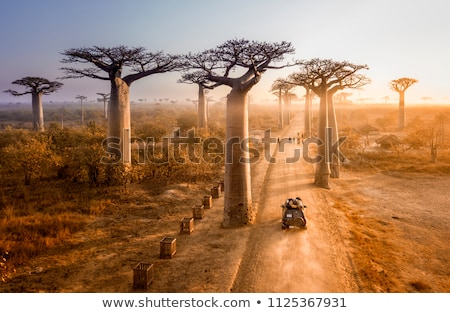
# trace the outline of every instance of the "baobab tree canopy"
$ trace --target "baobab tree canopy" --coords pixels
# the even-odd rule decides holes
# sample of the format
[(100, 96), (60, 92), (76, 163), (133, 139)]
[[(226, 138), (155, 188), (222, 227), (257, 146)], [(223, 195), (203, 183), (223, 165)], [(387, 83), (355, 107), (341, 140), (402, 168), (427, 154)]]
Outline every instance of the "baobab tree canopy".
[(349, 61), (335, 61), (331, 59), (323, 59), (315, 58), (307, 61), (300, 61), (301, 70), (298, 72), (290, 75), (287, 81), (291, 83), (311, 89), (315, 93), (320, 96), (323, 92), (324, 88), (329, 93), (333, 94), (339, 90), (347, 88), (359, 88), (371, 82), (364, 74), (357, 73), (359, 72), (357, 71), (369, 69), (367, 65), (360, 65), (348, 62)]
[(196, 71), (194, 72), (187, 72), (182, 75), (178, 82), (183, 83), (192, 84), (196, 84), (201, 85), (206, 88), (212, 88), (215, 86), (209, 81), (208, 81), (205, 75), (202, 71)]
[(286, 65), (280, 66), (276, 66), (272, 63), (284, 60), (285, 54), (290, 54), (295, 51), (290, 42), (271, 43), (251, 41), (244, 39), (229, 40), (213, 49), (207, 50), (199, 54), (188, 54), (187, 57), (189, 63), (189, 67), (203, 72), (205, 78), (210, 81), (222, 85), (233, 87), (236, 81), (229, 75), (239, 68), (248, 70), (247, 75), (240, 76), (248, 80), (240, 80), (240, 90), (248, 90), (259, 81), (262, 73), (267, 69), (272, 69), (285, 67)]
[(396, 79), (391, 81), (390, 84), (391, 89), (397, 92), (403, 92), (407, 89), (413, 84), (418, 82), (418, 80), (413, 78), (401, 77), (403, 78)]
[(26, 87), (26, 90), (22, 92), (15, 91), (10, 89), (5, 91), (6, 92), (12, 94), (10, 95), (18, 96), (35, 93), (38, 94), (49, 94), (54, 92), (61, 88), (64, 85), (60, 82), (56, 81), (49, 81), (48, 79), (40, 77), (25, 77), (18, 80), (13, 81), (12, 84), (18, 85)]
[[(121, 78), (129, 85), (133, 82), (143, 77), (153, 74), (166, 72), (174, 70), (179, 66), (178, 57), (174, 55), (167, 55), (160, 51), (155, 53), (146, 51), (144, 47), (129, 48), (122, 45), (110, 48), (96, 46), (88, 48), (68, 49), (61, 54), (65, 56), (61, 63), (91, 63), (92, 66), (83, 69), (67, 67), (61, 68), (66, 74), (65, 78), (76, 78), (87, 77), (106, 80), (113, 80), (116, 78)], [(132, 73), (122, 78), (122, 73), (124, 67), (128, 67)], [(100, 72), (106, 72), (108, 76), (102, 76)]]
[[(120, 46), (109, 48), (95, 46), (88, 48), (68, 49), (61, 54), (65, 56), (61, 63), (71, 63), (90, 64), (87, 68), (69, 67), (63, 67), (62, 69), (66, 74), (65, 78), (77, 78), (86, 77), (110, 81), (111, 85), (110, 99), (108, 109), (108, 150), (124, 163), (131, 164), (131, 155), (130, 138), (131, 130), (129, 94), (129, 87), (134, 81), (153, 74), (162, 73), (177, 70), (180, 66), (180, 56), (164, 54), (163, 52), (148, 52), (144, 47), (131, 48)], [(111, 145), (116, 145), (119, 144), (120, 149), (113, 149)], [(122, 77), (125, 69), (130, 73)]]
[(284, 91), (288, 90), (288, 91), (295, 87), (296, 86), (288, 82), (285, 79), (279, 78), (272, 83), (271, 87), (271, 91), (273, 92), (281, 90)]

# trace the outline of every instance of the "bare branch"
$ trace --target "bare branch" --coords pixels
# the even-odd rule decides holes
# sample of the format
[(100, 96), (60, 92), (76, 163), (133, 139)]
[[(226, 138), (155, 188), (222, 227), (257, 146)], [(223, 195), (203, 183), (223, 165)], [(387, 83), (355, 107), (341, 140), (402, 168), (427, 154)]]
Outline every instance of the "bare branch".
[(182, 76), (178, 81), (179, 83), (196, 84), (208, 89), (213, 89), (221, 85), (220, 83), (211, 83), (206, 77), (204, 72), (200, 71), (195, 71), (197, 72), (188, 72), (183, 74)]
[(291, 83), (287, 80), (281, 78), (277, 78), (273, 83), (270, 91), (277, 91), (281, 89), (283, 91), (288, 91), (295, 87), (296, 85)]
[(30, 94), (31, 92), (32, 91), (28, 91), (20, 93), (14, 90), (9, 89), (4, 91), (6, 93), (8, 93), (14, 96), (21, 96), (26, 94)]
[(182, 68), (182, 60), (180, 56), (174, 55), (164, 55), (161, 51), (156, 53), (146, 53), (141, 55), (141, 57), (133, 61), (132, 71), (138, 72), (134, 74), (130, 74), (122, 79), (129, 85), (133, 82), (139, 79), (153, 74), (169, 72), (178, 70)]
[(106, 99), (110, 96), (110, 93), (96, 93)]
[(87, 68), (83, 69), (71, 68), (63, 67), (65, 68), (61, 68), (66, 74), (65, 76), (61, 77), (61, 79), (65, 79), (80, 78), (87, 77), (97, 79), (106, 80), (110, 80), (110, 78), (108, 77), (98, 75), (96, 74), (102, 72), (98, 69), (94, 68)]

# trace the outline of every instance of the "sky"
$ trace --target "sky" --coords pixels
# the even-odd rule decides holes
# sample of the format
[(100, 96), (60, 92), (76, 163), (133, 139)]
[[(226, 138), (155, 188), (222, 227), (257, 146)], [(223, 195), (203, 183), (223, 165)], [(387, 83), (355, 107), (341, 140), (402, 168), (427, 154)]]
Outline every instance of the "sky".
[[(419, 81), (406, 92), (406, 103), (450, 104), (450, 18), (450, 2), (446, 0), (379, 0), (375, 1), (353, 0), (254, 0), (232, 0), (222, 1), (200, 0), (131, 0), (127, 1), (105, 0), (39, 0), (3, 0), (0, 15), (0, 91), (11, 89), (22, 91), (21, 86), (11, 85), (12, 81), (28, 76), (40, 76), (53, 81), (63, 76), (62, 52), (68, 49), (97, 46), (111, 47), (122, 45), (175, 54), (198, 52), (215, 47), (230, 39), (240, 38), (270, 42), (290, 41), (295, 49), (295, 54), (286, 56), (286, 62), (298, 59), (324, 58), (368, 65), (369, 70), (360, 72), (371, 78), (371, 83), (360, 90), (344, 90), (353, 94), (348, 98), (354, 102), (385, 103), (384, 97), (389, 97), (388, 103), (398, 103), (398, 94), (389, 88), (389, 81), (402, 77), (413, 77)], [(131, 101), (161, 99), (183, 101), (197, 98), (197, 88), (193, 85), (177, 83), (180, 73), (173, 72), (153, 75), (134, 82), (130, 90)], [(109, 92), (109, 82), (88, 78), (62, 80), (64, 86), (56, 93), (44, 96), (44, 102), (76, 101), (76, 95), (85, 95), (90, 101), (98, 98), (97, 92)], [(274, 79), (286, 77), (297, 70), (294, 66), (278, 70), (268, 70), (250, 92), (251, 102), (272, 102), (277, 100), (269, 91)], [(30, 95), (15, 97), (1, 91), (0, 103), (31, 102)], [(210, 92), (209, 97), (218, 100), (228, 95), (229, 87), (222, 86)], [(304, 90), (299, 86), (293, 91), (300, 97), (304, 95)]]

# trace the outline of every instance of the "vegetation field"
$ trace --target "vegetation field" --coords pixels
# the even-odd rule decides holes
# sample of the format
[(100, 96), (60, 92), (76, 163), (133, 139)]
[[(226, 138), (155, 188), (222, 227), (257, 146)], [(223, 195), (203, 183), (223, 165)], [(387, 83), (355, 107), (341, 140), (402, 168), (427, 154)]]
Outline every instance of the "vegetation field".
[[(163, 164), (148, 162), (139, 165), (139, 153), (135, 152), (131, 171), (125, 170), (121, 164), (105, 164), (101, 162), (105, 152), (101, 144), (106, 134), (102, 108), (87, 107), (84, 127), (80, 125), (79, 112), (75, 106), (65, 108), (64, 122), (61, 126), (61, 108), (49, 106), (45, 133), (32, 133), (26, 108), (3, 107), (0, 111), (1, 134), (0, 139), (0, 215), (1, 291), (16, 292), (130, 291), (130, 269), (136, 262), (156, 255), (160, 237), (166, 234), (177, 234), (178, 220), (187, 214), (223, 175), (223, 160), (216, 162), (205, 160), (197, 164), (171, 161)], [(449, 137), (447, 127), (450, 110), (446, 107), (410, 107), (406, 109), (407, 125), (400, 133), (396, 127), (396, 108), (391, 106), (337, 105), (336, 111), (341, 134), (348, 137), (341, 149), (346, 158), (342, 165), (342, 178), (332, 181), (332, 191), (325, 191), (333, 209), (342, 213), (349, 228), (348, 237), (352, 244), (351, 253), (359, 289), (350, 291), (450, 291), (450, 285), (444, 281), (448, 271), (444, 266), (449, 259), (448, 213), (446, 209), (449, 199), (446, 193), (450, 171)], [(210, 253), (202, 252), (206, 259), (222, 258), (212, 274), (207, 267), (202, 274), (184, 285), (164, 287), (167, 280), (176, 281), (181, 277), (160, 274), (152, 290), (157, 292), (210, 291), (228, 291), (229, 285), (212, 284), (231, 272), (224, 269), (225, 255), (242, 251), (240, 240), (242, 230), (230, 231), (229, 237), (214, 223), (208, 230), (218, 238), (208, 244)], [(197, 125), (194, 107), (137, 104), (132, 109), (133, 137), (143, 138), (152, 137), (158, 142), (178, 128), (184, 133)], [(276, 106), (254, 105), (250, 107), (250, 128), (255, 132), (271, 128), (278, 135)], [(224, 105), (219, 103), (210, 105), (210, 132), (195, 132), (202, 138), (224, 138)], [(382, 148), (376, 141), (386, 135), (395, 135), (400, 141), (389, 148)], [(410, 263), (408, 273), (386, 276), (395, 272), (396, 267), (415, 259), (421, 264)], [(303, 115), (302, 104), (294, 104), (294, 117)], [(423, 220), (409, 211), (410, 206), (417, 206)], [(143, 238), (153, 240), (146, 253)], [(91, 279), (96, 273), (111, 276), (103, 279)], [(68, 277), (77, 282), (71, 286), (63, 281)], [(221, 212), (217, 207), (214, 216), (220, 221)], [(426, 255), (432, 255), (435, 261), (426, 263)], [(431, 232), (421, 234), (427, 226)], [(193, 271), (197, 270), (194, 264), (189, 263)]]

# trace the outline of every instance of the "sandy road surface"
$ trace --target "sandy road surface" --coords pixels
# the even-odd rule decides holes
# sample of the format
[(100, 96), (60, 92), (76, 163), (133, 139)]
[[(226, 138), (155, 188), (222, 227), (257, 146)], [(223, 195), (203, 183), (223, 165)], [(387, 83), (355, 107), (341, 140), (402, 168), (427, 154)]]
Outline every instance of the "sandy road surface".
[[(295, 162), (285, 162), (296, 157), (295, 153), (299, 154), (302, 145), (296, 143), (287, 143), (283, 152), (275, 152), (275, 163), (270, 164), (262, 190), (256, 223), (252, 229), (243, 259), (233, 286), (233, 292), (346, 292), (357, 291), (357, 287), (354, 282), (352, 266), (345, 248), (345, 243), (340, 231), (339, 223), (343, 223), (337, 213), (328, 211), (326, 201), (312, 184), (312, 165), (305, 162), (301, 159)], [(281, 205), (286, 198), (293, 198), (300, 195), (306, 205), (307, 230), (296, 229), (281, 230)], [(297, 132), (303, 128), (299, 117), (292, 122), (289, 130), (285, 133), (284, 137), (295, 137)]]

